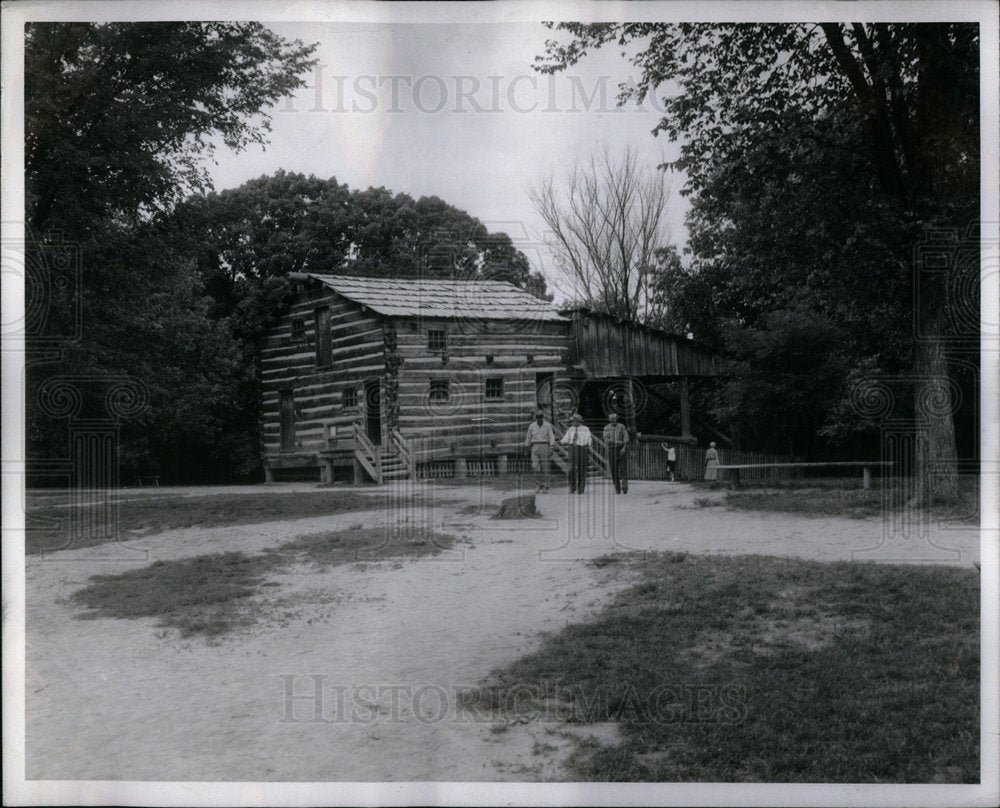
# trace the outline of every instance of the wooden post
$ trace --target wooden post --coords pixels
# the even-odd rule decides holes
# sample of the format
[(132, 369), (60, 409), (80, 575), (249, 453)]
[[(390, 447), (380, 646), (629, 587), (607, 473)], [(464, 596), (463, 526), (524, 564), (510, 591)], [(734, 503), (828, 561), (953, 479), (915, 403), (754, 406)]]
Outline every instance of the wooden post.
[(496, 468), (497, 475), (507, 475), (508, 459), (506, 454), (497, 455)]
[(687, 438), (691, 437), (691, 422), (689, 392), (689, 380), (687, 376), (682, 376), (680, 380), (680, 406), (681, 428), (682, 437)]
[(354, 478), (354, 484), (357, 486), (361, 486), (364, 482), (364, 470), (359, 460), (355, 457), (353, 460)]
[(330, 485), (333, 481), (333, 461), (330, 459), (323, 459), (321, 462), (321, 484)]
[(629, 401), (626, 426), (629, 432), (629, 439), (632, 440), (637, 433), (637, 412), (636, 399), (634, 393), (634, 380), (632, 376), (628, 376), (628, 385), (627, 385)]
[(866, 466), (863, 469), (863, 490), (871, 490), (871, 472), (870, 467)]
[(274, 472), (273, 468), (266, 466), (264, 470), (265, 472), (265, 483), (274, 483)]
[(455, 460), (455, 476), (462, 478), (467, 476), (467, 462), (465, 457), (457, 457)]

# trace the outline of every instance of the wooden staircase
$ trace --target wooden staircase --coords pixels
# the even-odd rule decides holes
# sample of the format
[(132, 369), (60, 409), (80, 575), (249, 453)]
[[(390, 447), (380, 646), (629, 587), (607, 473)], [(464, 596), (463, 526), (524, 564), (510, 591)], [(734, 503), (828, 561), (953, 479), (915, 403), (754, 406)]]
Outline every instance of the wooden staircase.
[[(592, 438), (588, 453), (587, 476), (588, 481), (596, 479), (610, 478), (610, 470), (606, 460), (606, 447), (603, 440), (592, 434)], [(558, 442), (565, 432), (560, 429), (557, 433), (557, 440), (552, 453), (552, 458), (564, 473), (569, 473), (569, 447)]]
[(410, 471), (402, 455), (397, 451), (390, 448), (380, 447), (380, 464), (382, 475), (381, 482), (410, 477)]
[(412, 449), (408, 440), (396, 429), (391, 430), (389, 436), (390, 440), (387, 446), (376, 446), (369, 438), (359, 423), (354, 424), (355, 457), (373, 481), (379, 484), (392, 480), (406, 478), (412, 476), (414, 470)]

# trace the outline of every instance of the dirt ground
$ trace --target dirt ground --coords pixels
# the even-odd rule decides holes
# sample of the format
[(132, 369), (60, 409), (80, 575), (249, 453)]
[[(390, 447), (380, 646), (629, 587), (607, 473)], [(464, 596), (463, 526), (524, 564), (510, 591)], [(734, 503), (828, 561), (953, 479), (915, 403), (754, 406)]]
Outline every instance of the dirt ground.
[[(564, 764), (588, 736), (609, 744), (617, 738), (615, 725), (570, 726), (544, 714), (526, 722), (501, 712), (469, 712), (460, 704), (459, 693), (482, 682), (492, 671), (537, 648), (543, 634), (586, 619), (631, 581), (629, 569), (586, 564), (588, 559), (621, 550), (669, 550), (708, 554), (758, 553), (821, 560), (861, 560), (968, 565), (979, 560), (979, 531), (967, 526), (740, 512), (698, 505), (695, 500), (725, 496), (679, 483), (637, 482), (626, 496), (614, 497), (608, 483), (594, 484), (583, 498), (559, 490), (536, 497), (542, 518), (495, 522), (488, 517), (505, 493), (475, 485), (441, 488), (440, 498), (465, 502), (416, 513), (388, 509), (234, 527), (180, 530), (27, 559), (27, 775), (29, 779), (237, 781), (555, 781), (573, 778)], [(254, 602), (260, 617), (253, 627), (212, 641), (157, 627), (155, 620), (82, 619), (68, 597), (93, 575), (120, 572), (153, 562), (231, 550), (253, 553), (310, 532), (385, 524), (387, 518), (402, 529), (427, 522), (461, 539), (454, 548), (429, 558), (348, 564), (321, 572), (305, 566), (272, 577)], [(211, 489), (228, 493), (314, 490), (305, 485)], [(127, 491), (128, 496), (161, 496), (177, 488)]]

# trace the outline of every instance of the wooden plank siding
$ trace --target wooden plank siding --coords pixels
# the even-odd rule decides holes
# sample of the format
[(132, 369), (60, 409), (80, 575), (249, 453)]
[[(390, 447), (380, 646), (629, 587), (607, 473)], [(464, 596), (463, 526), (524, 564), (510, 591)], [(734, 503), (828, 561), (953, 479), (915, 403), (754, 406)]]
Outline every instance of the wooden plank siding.
[(609, 316), (592, 312), (573, 311), (569, 337), (570, 363), (584, 370), (588, 378), (603, 378), (628, 376), (662, 378), (675, 378), (683, 376), (717, 376), (720, 372), (716, 357), (705, 348), (684, 338), (641, 325), (618, 321)]
[[(365, 379), (380, 379), (384, 374), (383, 323), (381, 318), (340, 297), (330, 290), (321, 287), (305, 291), (293, 304), (290, 311), (274, 325), (262, 346), (261, 357), (263, 444), (266, 465), (273, 467), (319, 463), (317, 452), (328, 449), (327, 430), (332, 425), (338, 436), (334, 445), (341, 444), (345, 450), (351, 440), (353, 421), (364, 419), (366, 405), (362, 384)], [(292, 453), (282, 452), (280, 444), (279, 395), (282, 390), (292, 390), (295, 421), (295, 445)], [(330, 363), (327, 368), (317, 365), (316, 310), (322, 307), (329, 307), (330, 341)], [(346, 387), (356, 388), (356, 406), (343, 406), (343, 394)], [(300, 320), (303, 328), (297, 337), (293, 334), (292, 322)]]

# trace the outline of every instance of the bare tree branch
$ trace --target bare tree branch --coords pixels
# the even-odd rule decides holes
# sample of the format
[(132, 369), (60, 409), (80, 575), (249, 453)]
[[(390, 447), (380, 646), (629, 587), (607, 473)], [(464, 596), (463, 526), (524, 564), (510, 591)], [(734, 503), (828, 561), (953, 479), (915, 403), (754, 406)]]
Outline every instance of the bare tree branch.
[(670, 234), (665, 219), (672, 192), (670, 177), (653, 166), (645, 168), (631, 149), (627, 149), (617, 158), (606, 148), (584, 161), (578, 162), (559, 179), (550, 175), (528, 189), (529, 198), (548, 229), (547, 240), (556, 257), (557, 266), (566, 278), (575, 297), (598, 309), (632, 320), (645, 320), (650, 312), (650, 289), (656, 251), (671, 244)]

